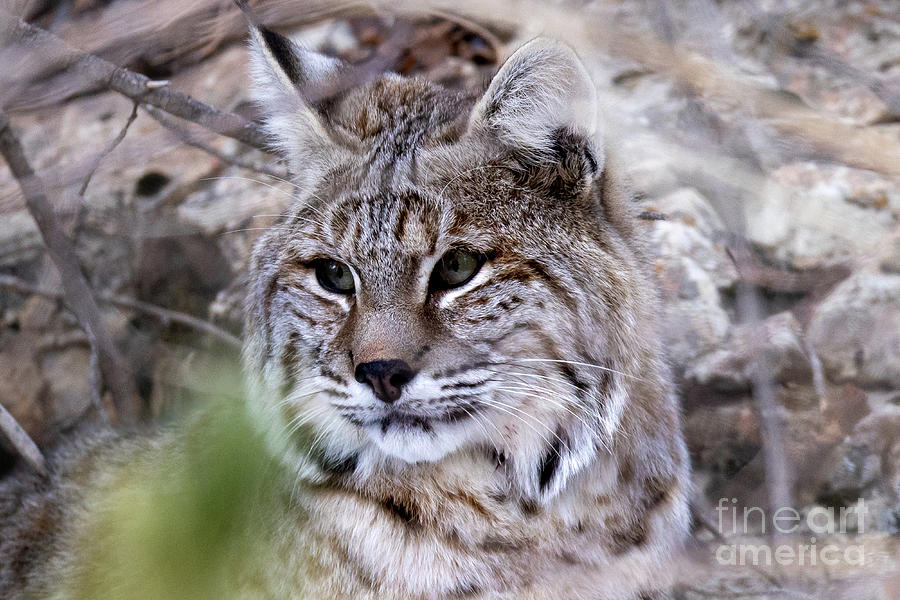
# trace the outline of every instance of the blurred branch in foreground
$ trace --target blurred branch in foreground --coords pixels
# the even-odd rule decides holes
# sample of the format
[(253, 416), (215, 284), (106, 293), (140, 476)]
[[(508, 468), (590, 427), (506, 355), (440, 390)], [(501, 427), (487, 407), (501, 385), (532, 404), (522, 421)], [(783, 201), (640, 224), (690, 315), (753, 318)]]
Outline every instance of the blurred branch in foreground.
[(16, 450), (29, 464), (33, 468), (38, 472), (42, 474), (46, 474), (46, 467), (44, 458), (36, 444), (8, 411), (0, 404), (0, 431), (2, 431)]

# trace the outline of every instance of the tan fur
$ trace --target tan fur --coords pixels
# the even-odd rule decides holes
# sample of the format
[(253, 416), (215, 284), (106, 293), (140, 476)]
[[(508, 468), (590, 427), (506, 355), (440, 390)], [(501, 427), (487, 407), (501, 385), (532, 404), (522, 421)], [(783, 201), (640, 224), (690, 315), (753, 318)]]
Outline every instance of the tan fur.
[[(537, 39), (514, 54), (479, 100), (422, 81), (389, 75), (325, 102), (308, 103), (312, 88), (348, 67), (294, 47), (268, 30), (253, 28), (254, 75), (269, 134), (299, 173), (295, 206), (257, 245), (252, 266), (244, 358), (251, 418), (277, 468), (275, 492), (257, 504), (250, 525), (256, 550), (225, 572), (234, 598), (634, 598), (667, 587), (669, 561), (688, 531), (688, 464), (673, 387), (656, 332), (657, 301), (637, 226), (609, 144), (594, 139), (594, 88), (573, 51), (557, 43)], [(388, 359), (405, 361), (415, 373), (396, 403), (385, 404), (353, 375), (361, 363)], [(456, 247), (479, 253), (486, 261), (470, 281), (455, 289), (434, 289), (432, 272), (443, 255)], [(330, 293), (316, 280), (316, 260), (340, 260), (355, 276), (353, 294)], [(55, 558), (38, 572), (79, 572), (66, 545), (92, 543), (71, 527), (54, 542)], [(146, 451), (163, 457), (141, 463), (156, 466), (182, 451), (177, 440)], [(113, 489), (96, 484), (91, 498)]]

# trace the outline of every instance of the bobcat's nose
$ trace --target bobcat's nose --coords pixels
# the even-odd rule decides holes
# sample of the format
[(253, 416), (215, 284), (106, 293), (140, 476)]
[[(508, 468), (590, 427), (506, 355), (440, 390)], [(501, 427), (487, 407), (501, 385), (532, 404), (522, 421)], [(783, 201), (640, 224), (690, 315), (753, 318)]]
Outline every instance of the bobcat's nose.
[(358, 382), (368, 384), (372, 389), (377, 398), (387, 403), (394, 403), (401, 395), (403, 386), (411, 381), (416, 374), (404, 360), (376, 360), (359, 364), (355, 369), (355, 378)]

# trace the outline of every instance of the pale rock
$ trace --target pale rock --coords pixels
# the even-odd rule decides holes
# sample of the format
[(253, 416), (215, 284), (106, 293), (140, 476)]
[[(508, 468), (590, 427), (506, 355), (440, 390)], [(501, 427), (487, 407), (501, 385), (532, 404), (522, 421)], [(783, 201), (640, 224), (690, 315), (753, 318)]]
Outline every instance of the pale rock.
[(57, 423), (64, 426), (76, 421), (90, 407), (91, 393), (89, 384), (90, 364), (90, 350), (83, 346), (70, 346), (65, 348), (45, 354), (41, 360), (41, 371), (48, 386), (48, 397), (52, 403), (52, 412)]
[(777, 169), (765, 189), (750, 199), (744, 206), (747, 239), (768, 253), (770, 258), (801, 270), (835, 265), (863, 259), (881, 251), (886, 239), (896, 227), (897, 214), (900, 209), (900, 188), (872, 173), (842, 166), (829, 167), (808, 163), (793, 163)]
[(653, 245), (656, 251), (655, 268), (662, 287), (662, 294), (666, 311), (664, 334), (669, 354), (677, 365), (685, 365), (698, 356), (708, 351), (726, 338), (730, 322), (729, 316), (721, 304), (719, 288), (733, 284), (735, 272), (722, 247), (712, 242), (712, 237), (724, 228), (708, 202), (694, 190), (685, 187), (653, 203), (649, 208), (668, 214), (670, 219), (655, 222), (652, 234)]
[(26, 431), (35, 436), (44, 432), (46, 416), (42, 401), (46, 391), (46, 386), (30, 348), (23, 344), (19, 344), (0, 353), (0, 402)]
[(729, 338), (721, 346), (689, 365), (685, 374), (685, 380), (692, 384), (724, 390), (745, 390), (750, 388), (756, 368), (765, 368), (765, 375), (777, 382), (794, 381), (810, 382), (812, 370), (802, 342), (802, 327), (791, 312), (782, 312), (757, 323), (748, 323), (735, 326), (731, 331)]
[(809, 326), (810, 339), (829, 377), (838, 382), (853, 380), (860, 385), (900, 387), (900, 294), (900, 274), (860, 271), (843, 282), (816, 308)]
[(691, 188), (682, 188), (648, 204), (647, 208), (665, 215), (667, 220), (658, 222), (654, 230), (654, 241), (661, 257), (689, 257), (702, 269), (711, 275), (718, 288), (727, 288), (733, 285), (738, 277), (733, 261), (727, 255), (725, 245), (721, 242), (727, 230), (722, 220), (710, 203), (698, 192)]
[(0, 220), (0, 266), (5, 267), (17, 265), (32, 259), (43, 249), (39, 231), (36, 224), (25, 208), (4, 214)]

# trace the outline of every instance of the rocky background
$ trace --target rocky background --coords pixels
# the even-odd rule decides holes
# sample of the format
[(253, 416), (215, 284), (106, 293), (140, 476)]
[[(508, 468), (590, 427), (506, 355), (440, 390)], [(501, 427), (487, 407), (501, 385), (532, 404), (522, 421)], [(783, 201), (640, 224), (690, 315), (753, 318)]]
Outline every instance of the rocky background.
[[(604, 108), (607, 140), (632, 178), (664, 297), (666, 342), (679, 380), (686, 432), (694, 464), (696, 531), (679, 595), (685, 598), (900, 598), (900, 226), (900, 7), (895, 0), (600, 1), (411, 3), (359, 7), (281, 0), (250, 2), (262, 19), (318, 49), (359, 64), (378, 56), (389, 69), (479, 91), (504, 58), (522, 41), (543, 33), (572, 43), (593, 72)], [(211, 388), (198, 374), (204, 364), (237, 361), (243, 276), (253, 239), (285, 209), (292, 189), (283, 166), (270, 155), (143, 105), (98, 85), (7, 30), (0, 53), (0, 100), (76, 251), (135, 385), (134, 407), (117, 406), (99, 379), (89, 340), (66, 304), (57, 271), (11, 172), (0, 163), (0, 403), (42, 448), (82, 421), (107, 419), (124, 424), (163, 418), (188, 394), (195, 399)], [(255, 119), (248, 97), (243, 19), (230, 1), (8, 1), (0, 15), (19, 15), (70, 43), (221, 109)], [(837, 544), (865, 546), (866, 565), (729, 568), (715, 562), (715, 548), (741, 540), (770, 541), (757, 518), (749, 530), (722, 530), (715, 508), (723, 497), (738, 507), (793, 507), (804, 517), (817, 507), (837, 510), (865, 502), (868, 517), (826, 537)], [(14, 468), (20, 454), (0, 435), (0, 473)], [(799, 531), (800, 543), (811, 543), (807, 526)]]

